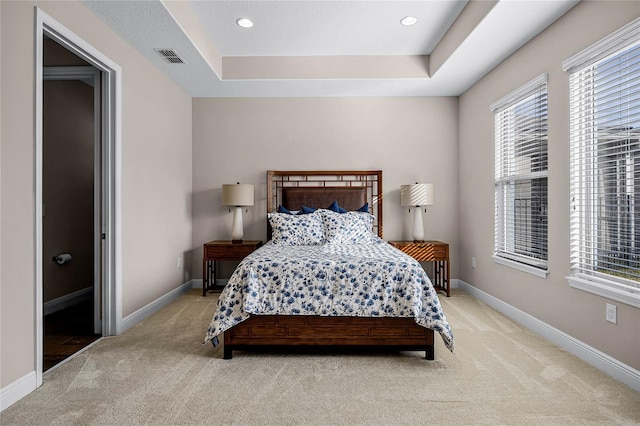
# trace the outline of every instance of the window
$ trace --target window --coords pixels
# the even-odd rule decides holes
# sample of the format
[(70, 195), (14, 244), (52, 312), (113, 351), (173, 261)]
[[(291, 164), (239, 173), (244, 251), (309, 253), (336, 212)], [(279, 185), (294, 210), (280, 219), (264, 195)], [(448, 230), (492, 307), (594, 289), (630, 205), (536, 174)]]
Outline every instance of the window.
[(571, 275), (568, 279), (571, 286), (640, 307), (640, 18), (600, 42), (566, 61), (562, 67), (570, 73), (571, 211)]
[(543, 74), (511, 93), (492, 104), (491, 109), (495, 114), (495, 247), (494, 261), (514, 267), (546, 278), (548, 247), (547, 204), (547, 75)]

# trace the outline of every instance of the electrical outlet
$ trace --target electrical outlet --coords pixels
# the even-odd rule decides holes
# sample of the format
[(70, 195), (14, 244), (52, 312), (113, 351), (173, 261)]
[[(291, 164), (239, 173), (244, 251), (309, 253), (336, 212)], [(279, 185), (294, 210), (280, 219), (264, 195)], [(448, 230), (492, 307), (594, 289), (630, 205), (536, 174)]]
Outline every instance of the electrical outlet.
[(179, 270), (182, 266), (182, 259), (180, 255), (177, 259), (177, 267)]
[(617, 324), (617, 309), (616, 305), (611, 304), (607, 303), (606, 306), (606, 319), (607, 321), (612, 323)]
[(472, 268), (476, 268), (476, 259), (477, 258), (473, 257), (471, 259), (471, 266)]

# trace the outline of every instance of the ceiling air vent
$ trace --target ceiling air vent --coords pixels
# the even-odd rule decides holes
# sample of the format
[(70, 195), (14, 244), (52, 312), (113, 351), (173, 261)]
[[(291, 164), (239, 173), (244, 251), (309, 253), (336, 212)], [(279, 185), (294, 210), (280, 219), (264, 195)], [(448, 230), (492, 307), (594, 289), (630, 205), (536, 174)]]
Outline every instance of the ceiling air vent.
[(154, 50), (168, 62), (174, 64), (181, 64), (186, 62), (181, 58), (178, 55), (173, 49), (165, 48), (155, 48)]

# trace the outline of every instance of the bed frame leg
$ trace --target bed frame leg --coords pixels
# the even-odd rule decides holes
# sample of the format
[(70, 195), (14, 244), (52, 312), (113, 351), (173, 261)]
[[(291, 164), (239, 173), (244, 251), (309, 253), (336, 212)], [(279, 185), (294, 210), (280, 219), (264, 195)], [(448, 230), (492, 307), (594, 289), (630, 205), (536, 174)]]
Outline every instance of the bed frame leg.
[(226, 359), (232, 359), (232, 348), (228, 347), (225, 344), (223, 351), (223, 358)]
[(434, 345), (428, 345), (425, 351), (425, 359), (430, 360), (434, 360), (435, 358), (435, 354)]

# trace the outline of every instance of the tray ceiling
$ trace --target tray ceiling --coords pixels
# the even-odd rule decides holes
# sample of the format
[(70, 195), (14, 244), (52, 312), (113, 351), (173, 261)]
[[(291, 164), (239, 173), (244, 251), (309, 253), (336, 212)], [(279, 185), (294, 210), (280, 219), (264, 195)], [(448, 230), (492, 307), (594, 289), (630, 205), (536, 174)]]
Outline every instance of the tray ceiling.
[[(105, 23), (193, 97), (307, 97), (330, 96), (457, 96), (524, 44), (546, 28), (576, 4), (578, 0), (440, 1), (232, 1), (211, 0), (152, 1), (82, 0), (84, 4)], [(169, 61), (159, 52), (167, 48), (183, 61)], [(252, 28), (241, 28), (235, 21), (246, 17), (253, 22)], [(399, 21), (408, 15), (418, 19), (414, 25), (404, 26)]]

